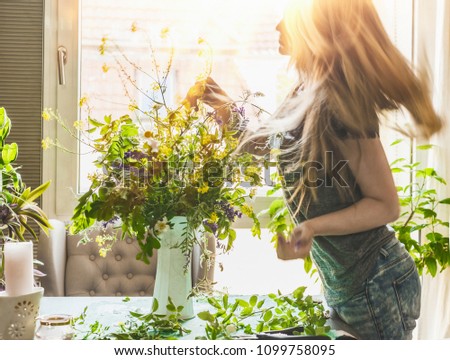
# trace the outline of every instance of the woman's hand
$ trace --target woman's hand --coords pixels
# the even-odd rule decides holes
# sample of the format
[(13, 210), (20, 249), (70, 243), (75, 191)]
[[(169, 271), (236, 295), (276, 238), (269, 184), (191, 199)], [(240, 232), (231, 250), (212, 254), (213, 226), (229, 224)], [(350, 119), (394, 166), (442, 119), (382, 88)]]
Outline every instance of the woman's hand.
[(221, 117), (220, 121), (227, 121), (231, 114), (228, 106), (233, 105), (233, 101), (221, 87), (210, 77), (202, 81), (197, 81), (189, 90), (184, 101), (187, 101), (192, 108), (198, 109), (198, 101), (201, 101), (216, 110), (219, 117)]
[(278, 234), (277, 255), (279, 259), (286, 260), (297, 259), (299, 258), (304, 259), (309, 255), (314, 235), (314, 230), (309, 221), (304, 221), (294, 228), (293, 232), (292, 232), (287, 240), (282, 234)]

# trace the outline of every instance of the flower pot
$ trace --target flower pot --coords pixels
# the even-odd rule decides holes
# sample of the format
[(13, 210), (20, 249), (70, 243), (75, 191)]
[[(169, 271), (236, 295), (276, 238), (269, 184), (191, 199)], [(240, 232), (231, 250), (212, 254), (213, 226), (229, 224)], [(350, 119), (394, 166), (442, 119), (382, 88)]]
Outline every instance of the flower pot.
[(40, 301), (44, 293), (44, 289), (39, 287), (29, 294), (17, 296), (7, 296), (5, 292), (0, 292), (0, 339), (7, 340), (30, 340), (34, 339), (36, 320), (39, 311)]
[[(157, 263), (156, 276), (153, 296), (158, 302), (159, 306), (156, 313), (166, 315), (171, 313), (166, 308), (169, 296), (176, 307), (183, 306), (181, 316), (186, 319), (194, 317), (193, 302), (192, 297), (188, 298), (192, 289), (191, 266), (191, 259), (187, 259), (185, 254), (177, 246), (182, 242), (186, 227), (187, 220), (186, 217), (176, 216), (169, 221), (173, 224), (173, 228), (166, 231), (159, 235), (161, 242), (161, 246), (157, 253)], [(188, 261), (188, 267), (185, 266)]]

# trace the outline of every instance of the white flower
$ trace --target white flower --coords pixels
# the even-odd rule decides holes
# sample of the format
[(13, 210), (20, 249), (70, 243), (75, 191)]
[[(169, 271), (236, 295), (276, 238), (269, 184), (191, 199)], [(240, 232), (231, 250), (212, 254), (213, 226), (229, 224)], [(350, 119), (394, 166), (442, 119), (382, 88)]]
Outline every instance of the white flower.
[(154, 227), (156, 232), (159, 233), (163, 233), (170, 229), (170, 227), (168, 223), (168, 221), (166, 217), (164, 217), (163, 220), (158, 220)]
[(147, 142), (150, 147), (151, 147), (152, 151), (152, 152), (157, 153), (159, 151), (159, 147), (160, 143), (155, 139), (149, 139)]

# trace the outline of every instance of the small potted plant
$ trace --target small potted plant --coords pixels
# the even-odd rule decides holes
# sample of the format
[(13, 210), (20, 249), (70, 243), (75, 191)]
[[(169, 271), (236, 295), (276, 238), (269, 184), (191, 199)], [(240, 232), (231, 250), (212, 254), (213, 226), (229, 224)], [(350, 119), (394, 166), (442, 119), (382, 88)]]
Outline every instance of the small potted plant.
[(10, 132), (11, 122), (4, 108), (0, 106), (0, 185), (1, 189), (0, 198), (0, 280), (6, 287), (6, 291), (0, 291), (0, 338), (9, 339), (33, 339), (35, 321), (39, 308), (39, 303), (44, 289), (34, 286), (34, 275), (39, 274), (38, 270), (33, 272), (33, 261), (32, 242), (27, 242), (26, 237), (30, 237), (36, 241), (38, 237), (30, 222), (36, 223), (45, 233), (51, 227), (45, 214), (34, 202), (49, 186), (49, 181), (33, 190), (26, 187), (13, 163), (16, 159), (18, 154), (18, 147), (16, 143), (7, 144), (6, 139)]

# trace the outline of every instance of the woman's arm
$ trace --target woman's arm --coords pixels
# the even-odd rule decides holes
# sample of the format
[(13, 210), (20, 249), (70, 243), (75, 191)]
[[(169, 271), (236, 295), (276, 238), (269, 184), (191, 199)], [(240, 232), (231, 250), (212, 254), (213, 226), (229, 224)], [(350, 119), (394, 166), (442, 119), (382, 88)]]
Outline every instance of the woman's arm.
[(314, 236), (339, 235), (344, 235), (356, 233), (372, 229), (390, 223), (398, 218), (400, 210), (397, 192), (389, 165), (380, 140), (376, 138), (373, 139), (347, 140), (341, 150), (344, 159), (348, 159), (348, 165), (354, 175), (362, 193), (362, 199), (347, 208), (310, 219), (303, 222), (297, 226), (291, 236), (290, 241), (280, 239), (278, 254), (280, 258), (290, 259), (299, 257), (303, 258), (308, 255)]

